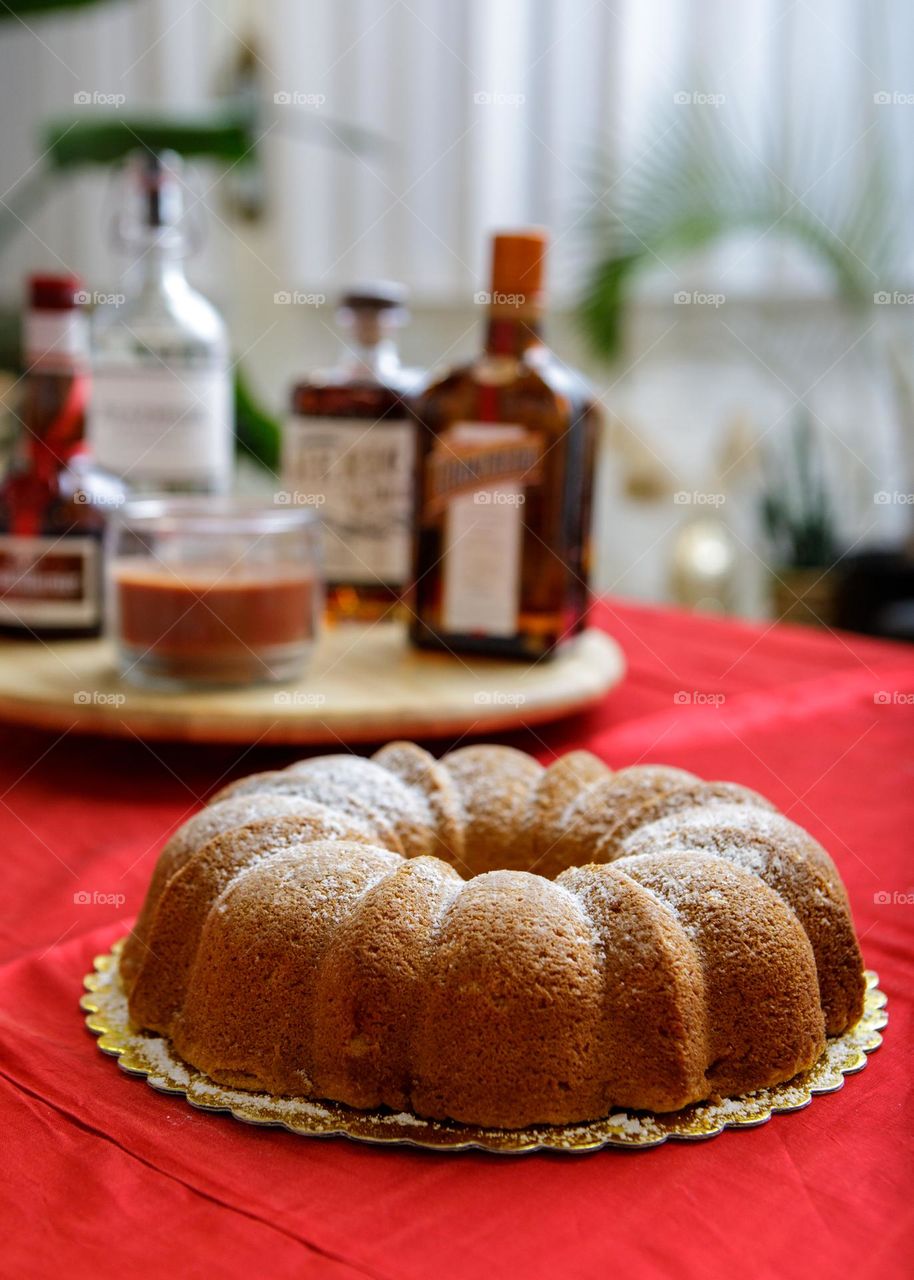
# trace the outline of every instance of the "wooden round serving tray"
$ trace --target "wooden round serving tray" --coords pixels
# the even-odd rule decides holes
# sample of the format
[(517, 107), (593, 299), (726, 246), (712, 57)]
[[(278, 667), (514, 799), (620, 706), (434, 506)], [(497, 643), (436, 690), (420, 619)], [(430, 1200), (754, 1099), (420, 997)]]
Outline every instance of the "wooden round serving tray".
[(309, 744), (370, 742), (399, 737), (451, 736), (458, 733), (498, 731), (557, 718), (592, 705), (622, 678), (625, 665), (619, 645), (601, 630), (589, 629), (570, 641), (553, 659), (532, 664), (421, 652), (411, 649), (400, 623), (360, 627), (348, 625), (326, 630), (301, 683), (199, 692), (164, 693), (134, 687), (117, 677), (112, 647), (104, 640), (43, 643), (15, 641), (0, 645), (0, 719), (55, 730), (159, 740)]

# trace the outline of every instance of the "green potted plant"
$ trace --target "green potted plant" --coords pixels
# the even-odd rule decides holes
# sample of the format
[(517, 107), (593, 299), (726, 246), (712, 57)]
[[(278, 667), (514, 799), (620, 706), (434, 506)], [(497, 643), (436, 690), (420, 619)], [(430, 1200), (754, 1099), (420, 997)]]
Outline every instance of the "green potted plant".
[(836, 567), (841, 555), (835, 524), (835, 504), (829, 488), (818, 442), (809, 413), (801, 409), (790, 424), (785, 447), (779, 451), (769, 447), (763, 454), (762, 520), (772, 554), (771, 593), (775, 615), (780, 620), (830, 627), (834, 619), (834, 595)]
[[(789, 135), (774, 132), (752, 150), (739, 142), (736, 130), (710, 111), (685, 107), (657, 121), (656, 140), (617, 182), (604, 161), (593, 166), (590, 190), (612, 192), (584, 222), (591, 261), (577, 306), (580, 325), (595, 354), (609, 361), (618, 360), (624, 346), (626, 313), (639, 279), (659, 263), (673, 263), (740, 233), (773, 234), (799, 247), (823, 268), (831, 287), (831, 307), (844, 313), (870, 344), (870, 366), (890, 382), (900, 431), (914, 441), (914, 399), (908, 378), (899, 378), (892, 326), (869, 324), (870, 308), (903, 273), (898, 233), (896, 185), (888, 159), (886, 128), (880, 119), (851, 163), (839, 164), (828, 149), (830, 135), (817, 119), (795, 120)], [(769, 545), (773, 602), (777, 616), (829, 625), (837, 576), (834, 567), (844, 547), (812, 417), (798, 393), (795, 417), (777, 454), (769, 448), (763, 474), (762, 514)], [(766, 343), (765, 313), (760, 310), (757, 321), (769, 368), (778, 362)], [(813, 324), (806, 335), (812, 345), (822, 340)], [(788, 385), (775, 370), (772, 376), (783, 388)], [(815, 173), (829, 180), (809, 184)]]

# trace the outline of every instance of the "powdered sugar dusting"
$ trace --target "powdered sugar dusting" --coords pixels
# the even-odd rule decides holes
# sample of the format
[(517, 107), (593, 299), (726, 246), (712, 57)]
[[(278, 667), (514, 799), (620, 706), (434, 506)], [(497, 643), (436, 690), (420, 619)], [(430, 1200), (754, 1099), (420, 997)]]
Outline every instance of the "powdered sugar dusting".
[(297, 793), (342, 810), (376, 817), (398, 834), (408, 851), (415, 853), (430, 852), (434, 839), (435, 819), (427, 798), (420, 788), (406, 785), (400, 778), (376, 763), (357, 756), (341, 755), (314, 758), (291, 766), (285, 773), (292, 780)]
[(188, 1088), (193, 1080), (191, 1072), (172, 1051), (167, 1041), (157, 1037), (145, 1037), (143, 1044), (143, 1053), (150, 1070), (150, 1075), (159, 1077), (171, 1087)]

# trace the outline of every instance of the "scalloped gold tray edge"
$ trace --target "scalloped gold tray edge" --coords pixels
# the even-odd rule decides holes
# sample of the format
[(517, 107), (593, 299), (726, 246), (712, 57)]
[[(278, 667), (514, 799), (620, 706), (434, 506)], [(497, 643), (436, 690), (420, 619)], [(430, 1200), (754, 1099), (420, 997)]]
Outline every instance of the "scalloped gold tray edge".
[(671, 1114), (618, 1111), (601, 1120), (566, 1126), (536, 1126), (520, 1130), (483, 1129), (461, 1124), (424, 1120), (414, 1115), (361, 1111), (339, 1104), (247, 1092), (220, 1086), (176, 1057), (165, 1039), (133, 1030), (128, 1021), (126, 999), (119, 980), (120, 939), (107, 954), (96, 956), (93, 971), (83, 979), (87, 993), (80, 1000), (88, 1029), (98, 1037), (100, 1051), (118, 1058), (118, 1065), (128, 1074), (141, 1077), (157, 1091), (182, 1096), (197, 1109), (225, 1112), (246, 1123), (281, 1127), (299, 1135), (319, 1137), (341, 1136), (375, 1144), (405, 1144), (437, 1151), (482, 1150), (505, 1155), (539, 1151), (588, 1152), (607, 1147), (635, 1150), (651, 1149), (670, 1139), (702, 1140), (719, 1135), (727, 1128), (757, 1127), (775, 1115), (804, 1109), (816, 1096), (841, 1090), (845, 1076), (864, 1070), (868, 1057), (882, 1042), (881, 1030), (887, 1025), (886, 996), (878, 989), (878, 975), (868, 970), (864, 1013), (856, 1025), (841, 1036), (828, 1040), (825, 1051), (811, 1070), (782, 1085), (723, 1101), (697, 1104)]

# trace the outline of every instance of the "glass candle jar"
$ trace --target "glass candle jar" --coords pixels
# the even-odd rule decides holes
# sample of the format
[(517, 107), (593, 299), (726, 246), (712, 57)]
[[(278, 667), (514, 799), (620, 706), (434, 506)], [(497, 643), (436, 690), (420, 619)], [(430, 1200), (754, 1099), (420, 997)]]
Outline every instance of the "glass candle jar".
[(107, 533), (108, 626), (117, 650), (121, 676), (131, 682), (168, 689), (224, 687), (293, 679), (301, 674), (311, 652), (322, 607), (318, 519), (313, 509), (269, 506), (263, 502), (215, 496), (134, 499), (124, 504), (111, 518)]

